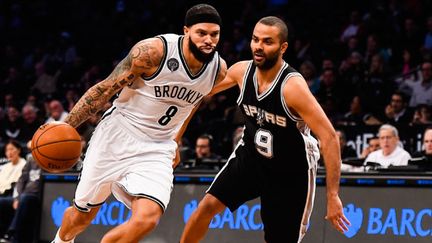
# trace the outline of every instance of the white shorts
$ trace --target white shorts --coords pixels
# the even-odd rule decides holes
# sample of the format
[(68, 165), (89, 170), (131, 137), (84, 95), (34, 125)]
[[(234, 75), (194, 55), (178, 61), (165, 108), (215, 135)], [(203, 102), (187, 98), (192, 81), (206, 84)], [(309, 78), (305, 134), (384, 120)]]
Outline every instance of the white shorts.
[(174, 140), (164, 141), (153, 141), (136, 128), (126, 122), (124, 117), (115, 110), (112, 114), (103, 119), (97, 127), (90, 141), (88, 149), (83, 164), (83, 168), (80, 180), (75, 195), (74, 204), (77, 209), (84, 212), (88, 212), (93, 207), (97, 207), (104, 203), (111, 193), (120, 201), (124, 203), (127, 207), (131, 208), (131, 202), (134, 197), (143, 197), (152, 200), (160, 205), (164, 211), (169, 202), (173, 184), (173, 174), (172, 163), (177, 145)]

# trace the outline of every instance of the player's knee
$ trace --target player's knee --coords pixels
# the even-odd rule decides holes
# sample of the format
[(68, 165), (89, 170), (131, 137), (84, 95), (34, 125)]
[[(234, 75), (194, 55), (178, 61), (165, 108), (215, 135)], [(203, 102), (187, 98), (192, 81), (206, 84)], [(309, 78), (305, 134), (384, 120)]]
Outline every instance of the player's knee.
[(148, 231), (154, 229), (157, 225), (159, 221), (160, 216), (159, 218), (157, 215), (146, 215), (144, 216), (131, 218), (129, 223), (133, 229), (134, 228), (136, 230)]
[(91, 212), (85, 213), (86, 212), (81, 212), (76, 209), (72, 207), (68, 207), (65, 212), (65, 216), (68, 215), (69, 215), (69, 219), (75, 224), (73, 225), (81, 225), (86, 226), (84, 225), (89, 225), (93, 219), (93, 215), (95, 215)]
[(199, 203), (198, 208), (198, 212), (203, 215), (213, 216), (214, 215), (222, 211), (225, 207), (220, 201), (213, 197), (206, 197)]

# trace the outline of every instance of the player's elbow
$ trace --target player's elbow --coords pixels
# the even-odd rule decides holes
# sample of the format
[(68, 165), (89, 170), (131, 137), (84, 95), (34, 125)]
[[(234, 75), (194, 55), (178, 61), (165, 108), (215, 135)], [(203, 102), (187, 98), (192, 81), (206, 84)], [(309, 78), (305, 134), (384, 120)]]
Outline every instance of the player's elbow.
[(339, 138), (336, 132), (332, 128), (332, 130), (328, 132), (325, 136), (322, 136), (318, 139), (320, 140), (320, 144), (323, 149), (328, 147), (333, 148), (339, 148)]

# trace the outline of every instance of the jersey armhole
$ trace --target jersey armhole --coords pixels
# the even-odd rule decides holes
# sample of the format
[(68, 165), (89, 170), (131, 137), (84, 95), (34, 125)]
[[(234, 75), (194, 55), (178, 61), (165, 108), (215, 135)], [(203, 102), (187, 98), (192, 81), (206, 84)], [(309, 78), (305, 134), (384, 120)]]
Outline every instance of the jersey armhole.
[(163, 55), (162, 59), (158, 68), (153, 74), (148, 77), (140, 77), (145, 80), (150, 80), (156, 77), (161, 71), (165, 63), (168, 51), (168, 46), (167, 41), (164, 36), (160, 35), (155, 37), (158, 38), (162, 40), (163, 46)]
[(213, 78), (213, 82), (212, 87), (214, 87), (217, 80), (218, 79), (221, 68), (221, 64), (220, 57), (218, 54), (217, 59), (217, 67), (214, 79)]
[(302, 77), (302, 76), (300, 73), (296, 72), (290, 72), (285, 78), (281, 85), (280, 90), (280, 95), (281, 101), (283, 108), (286, 113), (290, 118), (292, 120), (296, 122), (303, 121), (303, 119), (299, 116), (294, 114), (289, 108), (285, 101), (283, 93), (283, 89), (285, 85), (291, 77), (297, 76)]
[(241, 88), (239, 96), (237, 100), (237, 104), (240, 105), (241, 101), (242, 102), (246, 86), (247, 78), (249, 75), (249, 73), (251, 69), (252, 65), (252, 61), (249, 62), (251, 63), (249, 63), (247, 68), (243, 76), (242, 88)]

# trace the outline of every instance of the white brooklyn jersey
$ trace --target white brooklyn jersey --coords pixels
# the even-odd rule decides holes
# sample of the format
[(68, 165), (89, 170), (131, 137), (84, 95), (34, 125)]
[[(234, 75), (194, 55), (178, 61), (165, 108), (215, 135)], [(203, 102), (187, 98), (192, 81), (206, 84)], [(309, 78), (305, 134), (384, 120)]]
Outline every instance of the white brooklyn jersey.
[(173, 34), (167, 34), (158, 36), (163, 41), (165, 52), (159, 69), (150, 77), (142, 77), (138, 79), (130, 86), (126, 86), (121, 92), (118, 99), (114, 100), (114, 105), (127, 121), (140, 130), (152, 139), (160, 140), (173, 139), (190, 113), (203, 97), (211, 91), (220, 68), (220, 62), (218, 53), (216, 52), (212, 60), (203, 66), (199, 72), (193, 75), (187, 66), (182, 49), (183, 39), (185, 37)]

